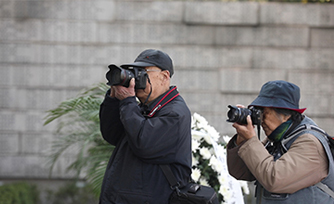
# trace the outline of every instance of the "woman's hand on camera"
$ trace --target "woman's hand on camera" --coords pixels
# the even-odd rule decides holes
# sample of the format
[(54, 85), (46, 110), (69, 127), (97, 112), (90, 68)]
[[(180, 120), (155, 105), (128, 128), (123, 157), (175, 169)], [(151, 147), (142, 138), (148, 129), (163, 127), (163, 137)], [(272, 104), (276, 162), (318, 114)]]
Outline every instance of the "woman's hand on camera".
[[(238, 123), (234, 123), (232, 126), (236, 129), (238, 137), (237, 135), (237, 137), (236, 144), (239, 145), (244, 141), (256, 136), (254, 125), (253, 126), (252, 121), (250, 115), (248, 115), (247, 118), (247, 123), (246, 125), (242, 125)], [(245, 108), (244, 107), (243, 105), (237, 105), (237, 107), (241, 108)]]

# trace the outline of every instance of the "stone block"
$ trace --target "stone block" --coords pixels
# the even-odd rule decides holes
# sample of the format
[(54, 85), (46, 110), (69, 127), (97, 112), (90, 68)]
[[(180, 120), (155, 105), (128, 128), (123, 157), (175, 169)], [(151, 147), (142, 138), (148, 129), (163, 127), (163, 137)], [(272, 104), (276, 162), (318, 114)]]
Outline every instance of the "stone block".
[(307, 4), (293, 3), (262, 3), (264, 4), (260, 4), (260, 16), (259, 16), (261, 25), (262, 24), (298, 24), (300, 25), (307, 24), (308, 17), (309, 13), (307, 13), (308, 9)]
[(18, 154), (20, 150), (20, 137), (18, 133), (8, 132), (0, 132), (0, 155), (11, 155)]
[[(25, 131), (32, 131), (37, 132), (44, 131), (44, 125), (43, 127), (44, 119), (43, 121), (44, 111), (31, 111), (21, 116), (23, 118), (24, 122), (24, 126), (20, 128), (22, 128)], [(37, 101), (35, 102), (40, 103), (42, 103), (43, 102)]]
[(248, 68), (252, 67), (252, 56), (253, 50), (249, 48), (240, 48), (236, 47), (231, 48), (217, 47), (190, 46), (189, 46), (184, 47), (173, 47), (165, 49), (167, 53), (170, 53), (170, 55), (174, 61), (175, 69), (179, 68), (192, 70), (197, 69), (204, 70), (215, 70), (218, 68), (224, 67), (229, 68), (233, 67), (244, 68)]
[(313, 27), (324, 27), (333, 28), (334, 26), (334, 5), (332, 4), (324, 4), (326, 5), (320, 4), (307, 4), (307, 11), (308, 23)]
[(237, 93), (257, 93), (265, 82), (269, 81), (274, 80), (285, 80), (286, 72), (282, 70), (268, 69), (221, 69), (219, 74), (220, 76), (220, 91), (230, 93), (236, 92)]
[(50, 154), (53, 138), (56, 136), (49, 134), (43, 134), (35, 132), (36, 133), (30, 132), (26, 133), (23, 133), (21, 137), (21, 142), (22, 146), (20, 151), (24, 154), (34, 154), (43, 155)]
[(75, 90), (60, 89), (54, 88), (56, 89), (47, 89), (21, 88), (19, 89), (9, 89), (10, 93), (9, 98), (11, 98), (6, 101), (11, 103), (8, 107), (17, 109), (18, 110), (32, 110), (45, 111), (54, 108), (60, 104), (60, 102), (73, 97), (79, 93), (79, 89)]
[[(174, 62), (176, 71), (178, 68), (187, 69), (194, 70), (194, 69), (198, 70), (198, 69), (202, 70), (203, 69), (215, 69), (223, 64), (224, 53), (224, 49), (223, 49), (208, 47), (203, 48), (203, 46), (182, 46), (178, 47), (174, 47), (166, 48), (165, 51), (170, 54), (170, 55)], [(176, 73), (177, 75), (177, 70)]]
[(332, 108), (333, 100), (333, 96), (328, 94), (320, 93), (314, 93), (312, 94), (308, 93), (306, 94), (302, 94), (301, 96), (300, 103), (300, 107), (303, 108), (307, 108), (305, 112), (303, 112), (307, 115), (321, 117), (333, 117), (334, 115), (334, 109)]
[(18, 101), (17, 106), (19, 108), (23, 108), (27, 110), (42, 110), (44, 111), (50, 108), (50, 105), (55, 103), (52, 103), (53, 97), (53, 92), (49, 90), (45, 89), (22, 89), (16, 92), (20, 93), (22, 97), (22, 101)]
[(190, 44), (194, 45), (201, 44), (206, 44), (210, 45), (213, 44), (214, 36), (214, 27), (190, 26), (179, 24), (163, 23), (165, 24), (156, 24), (148, 23), (144, 22), (140, 24), (136, 23), (123, 23), (107, 24), (99, 24), (99, 38), (102, 42), (111, 43), (131, 43), (158, 44), (162, 42), (165, 44)]
[(253, 68), (263, 68), (292, 69), (314, 69), (318, 70), (325, 69), (332, 69), (334, 66), (334, 58), (332, 57), (333, 49), (308, 49), (310, 50), (302, 49), (288, 49), (290, 48), (282, 49), (273, 49), (269, 48), (257, 49), (255, 48), (253, 51)]
[(6, 41), (13, 40), (23, 41), (25, 40), (34, 41), (41, 40), (41, 32), (42, 28), (40, 22), (41, 21), (29, 19), (23, 21), (11, 19), (0, 19), (0, 31), (1, 35), (0, 36), (0, 40)]
[(18, 155), (14, 156), (13, 155), (9, 156), (0, 156), (0, 173), (1, 177), (8, 178), (18, 177), (19, 178), (48, 178), (48, 168), (46, 165), (46, 158), (44, 157), (39, 156), (35, 155)]
[[(40, 35), (39, 41), (65, 42), (74, 43), (76, 42), (85, 43), (92, 43), (97, 41), (97, 23), (90, 21), (71, 21), (49, 20), (43, 20), (38, 23), (40, 24), (34, 23), (41, 26), (39, 37)], [(34, 29), (32, 28), (26, 30)]]
[[(45, 110), (39, 111), (35, 110), (25, 111), (11, 111), (7, 109), (8, 110), (5, 110), (1, 111), (0, 116), (0, 130), (3, 131), (8, 131), (23, 132), (30, 131), (34, 132), (47, 131), (53, 131), (56, 129), (55, 128), (54, 124), (47, 126), (43, 126), (44, 121), (44, 117), (46, 116)], [(43, 102), (39, 102), (37, 103), (41, 103)]]
[(222, 110), (225, 110), (222, 112), (226, 113), (224, 116), (226, 116), (227, 113), (229, 109), (228, 106), (228, 105), (232, 105), (234, 106), (238, 104), (244, 105), (246, 107), (256, 98), (261, 88), (260, 86), (255, 94), (255, 92), (251, 94), (247, 94), (239, 93), (241, 94), (235, 93), (220, 93), (220, 100), (219, 105)]
[(302, 95), (303, 94), (313, 94), (317, 93), (322, 94), (327, 94), (331, 95), (333, 93), (334, 83), (333, 81), (334, 73), (331, 71), (304, 70), (293, 70), (288, 72), (288, 80), (294, 83), (300, 87)]
[(234, 47), (230, 48), (222, 49), (222, 52), (217, 52), (215, 56), (219, 59), (221, 59), (221, 63), (218, 68), (238, 68), (236, 69), (243, 68), (251, 68), (253, 63), (253, 49), (245, 47)]
[(332, 136), (333, 134), (334, 136), (334, 127), (333, 129), (334, 119), (331, 117), (325, 117), (325, 118), (323, 117), (311, 116), (312, 120), (314, 120), (314, 121), (321, 129), (325, 130), (328, 134)]
[(115, 9), (116, 17), (117, 20), (126, 21), (143, 21), (154, 22), (158, 21), (177, 22), (181, 22), (183, 18), (184, 6), (184, 2), (180, 1), (149, 1), (133, 2), (119, 1), (117, 4), (117, 9)]
[(199, 91), (197, 92), (181, 90), (180, 92), (182, 97), (183, 97), (187, 104), (190, 110), (194, 112), (200, 111), (214, 113), (221, 112), (222, 104), (221, 106), (219, 93), (215, 92), (205, 91)]
[(184, 22), (188, 24), (197, 24), (230, 25), (258, 25), (258, 16), (259, 4), (252, 2), (198, 2), (186, 2)]
[(11, 83), (12, 69), (10, 65), (1, 65), (0, 63), (0, 87), (7, 86), (9, 86)]
[(0, 114), (0, 130), (4, 131), (13, 130), (17, 130), (16, 127), (16, 123), (18, 119), (16, 116), (16, 115), (9, 111), (1, 111)]
[(36, 53), (33, 52), (36, 47), (35, 45), (23, 44), (5, 43), (1, 43), (0, 46), (0, 61), (3, 62), (28, 62), (30, 63), (36, 61)]
[(260, 24), (280, 24), (299, 25), (303, 25), (319, 27), (333, 27), (334, 23), (334, 5), (328, 4), (324, 5), (318, 4), (311, 4), (289, 3), (264, 3), (260, 5)]
[(178, 86), (184, 90), (190, 90), (203, 91), (201, 90), (208, 91), (217, 90), (218, 88), (218, 76), (217, 71), (209, 71), (205, 70), (201, 71), (199, 70), (193, 71), (195, 70), (179, 70), (175, 76), (173, 76), (173, 83), (174, 83)]
[[(0, 45), (0, 61), (4, 63), (29, 63), (52, 64), (72, 64), (101, 65), (105, 66), (110, 63), (110, 58), (118, 60), (120, 59), (120, 47), (116, 46), (93, 45), (89, 46), (83, 45), (65, 45), (59, 44), (55, 45), (37, 44), (26, 44), (4, 43)], [(137, 56), (138, 54), (134, 55)]]
[(110, 21), (114, 20), (115, 10), (115, 5), (114, 1), (101, 0), (91, 1), (87, 0), (83, 1), (78, 0), (70, 1), (65, 0), (49, 1), (44, 1), (28, 0), (26, 1), (8, 1), (2, 2), (3, 6), (1, 7), (0, 13), (0, 17), (8, 17), (24, 19), (34, 18), (53, 19), (63, 19), (86, 20)]
[[(334, 30), (330, 29), (311, 29), (311, 43), (310, 41), (311, 47), (323, 47), (334, 48)], [(334, 12), (334, 9), (333, 10)]]
[(8, 108), (12, 108), (13, 106), (13, 102), (15, 102), (12, 94), (14, 92), (7, 88), (0, 88), (0, 107), (1, 109)]
[(13, 17), (14, 9), (14, 2), (16, 1), (1, 1), (0, 4), (0, 17), (3, 18), (8, 18)]
[(259, 27), (216, 27), (216, 42), (218, 45), (239, 46), (263, 46), (286, 47), (308, 47), (309, 38), (309, 32), (308, 28), (304, 27), (286, 27), (282, 26), (278, 27), (263, 26)]

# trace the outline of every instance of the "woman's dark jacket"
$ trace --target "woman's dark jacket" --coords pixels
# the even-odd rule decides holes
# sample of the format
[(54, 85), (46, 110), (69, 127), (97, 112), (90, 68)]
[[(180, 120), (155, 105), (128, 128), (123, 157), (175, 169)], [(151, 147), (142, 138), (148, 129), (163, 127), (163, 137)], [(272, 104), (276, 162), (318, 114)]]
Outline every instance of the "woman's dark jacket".
[(161, 204), (168, 203), (168, 198), (172, 191), (167, 180), (158, 164), (170, 164), (173, 172), (178, 180), (186, 183), (189, 179), (191, 172), (191, 114), (183, 98), (180, 96), (175, 87), (171, 87), (170, 90), (155, 100), (147, 107), (139, 105), (135, 97), (130, 97), (120, 101), (109, 96), (110, 92), (109, 90), (100, 108), (100, 127), (103, 138), (115, 147), (108, 164), (103, 181), (100, 198), (100, 204), (118, 203), (127, 203), (131, 204), (136, 203), (146, 203)]

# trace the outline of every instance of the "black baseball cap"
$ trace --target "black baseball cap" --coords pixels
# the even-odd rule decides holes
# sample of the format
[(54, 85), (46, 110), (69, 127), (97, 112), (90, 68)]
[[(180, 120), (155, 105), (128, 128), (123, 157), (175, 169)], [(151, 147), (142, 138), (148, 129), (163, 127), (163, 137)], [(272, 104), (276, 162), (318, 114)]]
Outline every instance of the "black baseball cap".
[(285, 81), (281, 80), (277, 80), (275, 81), (269, 81), (263, 85), (258, 96), (248, 107), (252, 106), (265, 107), (279, 108), (293, 110), (302, 113), (307, 109), (305, 108), (300, 109), (299, 106), (300, 94), (300, 90), (298, 86), (292, 83)]
[(122, 68), (137, 67), (145, 68), (146, 67), (155, 66), (161, 69), (162, 70), (168, 70), (170, 73), (170, 77), (174, 74), (173, 65), (172, 59), (169, 56), (169, 55), (162, 51), (154, 49), (147, 49), (140, 53), (133, 63), (129, 63), (121, 65)]

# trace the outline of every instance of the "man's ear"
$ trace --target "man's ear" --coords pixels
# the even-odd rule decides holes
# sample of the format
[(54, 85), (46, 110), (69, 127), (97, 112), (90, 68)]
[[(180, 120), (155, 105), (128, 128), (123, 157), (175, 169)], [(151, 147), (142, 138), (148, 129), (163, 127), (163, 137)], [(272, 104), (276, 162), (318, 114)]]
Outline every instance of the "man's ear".
[(170, 72), (168, 70), (164, 70), (160, 73), (162, 73), (164, 78), (162, 79), (166, 80), (170, 80)]

